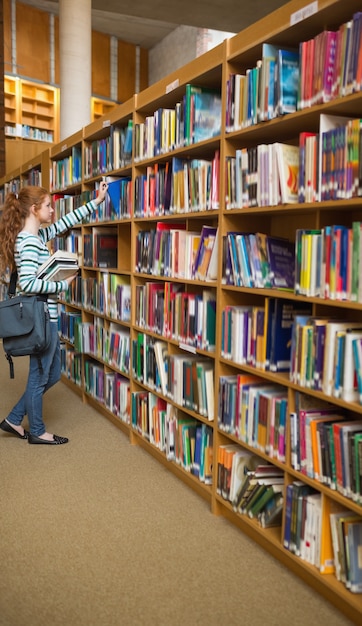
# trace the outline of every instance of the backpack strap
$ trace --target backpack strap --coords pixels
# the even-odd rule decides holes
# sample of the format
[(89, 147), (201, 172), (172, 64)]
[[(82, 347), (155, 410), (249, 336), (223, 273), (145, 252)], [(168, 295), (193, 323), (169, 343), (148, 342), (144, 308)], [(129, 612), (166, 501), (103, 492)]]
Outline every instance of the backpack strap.
[(15, 294), (16, 290), (17, 276), (17, 270), (15, 269), (12, 273), (10, 279), (10, 281), (8, 289), (8, 294), (9, 298), (12, 298)]
[(14, 379), (14, 365), (12, 357), (6, 353), (5, 355), (7, 360), (8, 360), (10, 371), (10, 378), (13, 379)]

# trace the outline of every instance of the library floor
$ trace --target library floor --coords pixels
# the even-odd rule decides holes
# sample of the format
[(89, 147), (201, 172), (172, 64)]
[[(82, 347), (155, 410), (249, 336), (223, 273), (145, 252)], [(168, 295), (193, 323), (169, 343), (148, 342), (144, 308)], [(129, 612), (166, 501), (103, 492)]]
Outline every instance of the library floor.
[[(142, 449), (131, 445), (127, 437), (60, 382), (43, 400), (48, 430), (70, 438), (70, 443), (62, 446), (34, 446), (0, 431), (0, 626), (215, 626), (221, 623), (227, 626), (301, 626), (313, 624), (339, 626), (350, 624), (348, 620), (277, 561), (222, 518), (211, 514), (208, 505)], [(15, 380), (10, 381), (8, 366), (0, 348), (0, 420), (6, 416), (24, 386), (27, 367), (27, 358), (15, 360)]]

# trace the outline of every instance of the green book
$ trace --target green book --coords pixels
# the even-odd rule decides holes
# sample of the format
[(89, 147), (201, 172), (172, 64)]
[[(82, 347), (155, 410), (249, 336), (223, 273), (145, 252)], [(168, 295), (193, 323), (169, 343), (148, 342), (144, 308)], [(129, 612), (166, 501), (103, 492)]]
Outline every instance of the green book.
[(273, 484), (267, 487), (265, 491), (260, 498), (256, 500), (254, 504), (249, 508), (248, 512), (249, 518), (254, 518), (258, 516), (264, 509), (269, 501), (273, 499), (277, 493), (282, 493), (284, 486), (284, 482), (279, 484)]

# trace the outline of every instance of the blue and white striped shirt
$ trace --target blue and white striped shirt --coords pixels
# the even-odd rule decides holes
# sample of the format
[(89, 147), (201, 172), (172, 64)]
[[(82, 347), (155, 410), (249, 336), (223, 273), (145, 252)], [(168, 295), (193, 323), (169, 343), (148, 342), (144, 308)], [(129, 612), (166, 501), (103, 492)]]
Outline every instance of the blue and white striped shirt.
[(93, 200), (84, 205), (78, 208), (46, 227), (39, 229), (38, 235), (34, 235), (25, 231), (21, 231), (16, 238), (14, 256), (18, 274), (18, 288), (20, 293), (27, 294), (49, 294), (48, 301), (50, 320), (57, 323), (58, 317), (57, 297), (59, 293), (68, 289), (68, 285), (67, 281), (50, 281), (37, 278), (37, 272), (39, 268), (51, 255), (46, 243), (65, 232), (70, 228), (80, 223), (96, 209), (97, 205)]

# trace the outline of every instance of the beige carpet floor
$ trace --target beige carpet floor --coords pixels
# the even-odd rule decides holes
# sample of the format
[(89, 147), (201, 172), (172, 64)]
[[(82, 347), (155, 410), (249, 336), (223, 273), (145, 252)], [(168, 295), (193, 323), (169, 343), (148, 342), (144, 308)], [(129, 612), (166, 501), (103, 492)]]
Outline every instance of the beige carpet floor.
[[(345, 626), (350, 623), (332, 606), (224, 519), (211, 514), (208, 505), (145, 451), (130, 444), (126, 436), (64, 385), (60, 383), (45, 396), (44, 411), (48, 430), (71, 438), (69, 444), (61, 446), (33, 446), (0, 430), (0, 625), (5, 626), (250, 626), (302, 626), (306, 625)], [(23, 389), (26, 375), (27, 359), (16, 359), (14, 380), (10, 382), (7, 364), (0, 349), (0, 415), (5, 417)]]

